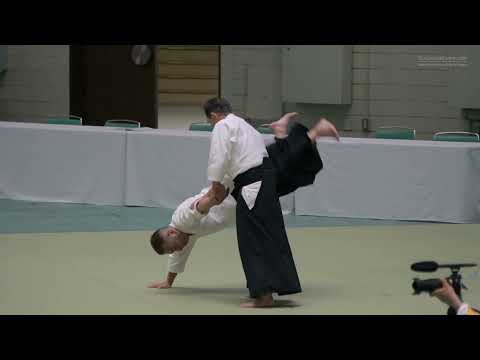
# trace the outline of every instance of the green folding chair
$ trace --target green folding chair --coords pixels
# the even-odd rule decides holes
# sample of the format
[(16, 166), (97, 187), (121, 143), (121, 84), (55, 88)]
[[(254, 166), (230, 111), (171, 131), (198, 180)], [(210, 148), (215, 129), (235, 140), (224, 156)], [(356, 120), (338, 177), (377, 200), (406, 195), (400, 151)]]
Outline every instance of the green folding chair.
[(416, 130), (408, 127), (392, 126), (393, 127), (379, 127), (375, 133), (375, 138), (382, 139), (401, 139), (414, 140), (416, 136)]
[(83, 124), (83, 120), (82, 118), (78, 116), (71, 115), (67, 118), (52, 118), (48, 119), (47, 123), (49, 124), (56, 125), (77, 125), (81, 126)]
[(131, 120), (109, 120), (105, 123), (105, 127), (125, 128), (140, 128), (141, 126), (140, 122), (135, 121)]
[(480, 132), (480, 114), (477, 109), (477, 112), (471, 112), (465, 115), (465, 119), (469, 122), (469, 131), (472, 132), (476, 132), (476, 133)]
[(477, 133), (467, 132), (453, 131), (455, 132), (438, 132), (434, 134), (433, 139), (435, 141), (442, 141), (463, 142), (478, 142), (480, 141), (479, 136)]
[(197, 123), (192, 123), (189, 128), (190, 131), (204, 131), (209, 132), (213, 131), (213, 125), (209, 124), (211, 123), (203, 122), (199, 122)]

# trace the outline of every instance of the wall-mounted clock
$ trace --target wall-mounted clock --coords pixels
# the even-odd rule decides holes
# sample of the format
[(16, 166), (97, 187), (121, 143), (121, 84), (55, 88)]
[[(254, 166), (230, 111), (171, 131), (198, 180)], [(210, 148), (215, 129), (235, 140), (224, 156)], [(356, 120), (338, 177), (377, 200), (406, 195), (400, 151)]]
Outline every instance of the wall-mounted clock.
[(152, 50), (151, 46), (145, 45), (135, 45), (134, 47), (133, 45), (131, 56), (132, 60), (135, 65), (142, 66), (147, 65), (150, 61), (152, 57)]

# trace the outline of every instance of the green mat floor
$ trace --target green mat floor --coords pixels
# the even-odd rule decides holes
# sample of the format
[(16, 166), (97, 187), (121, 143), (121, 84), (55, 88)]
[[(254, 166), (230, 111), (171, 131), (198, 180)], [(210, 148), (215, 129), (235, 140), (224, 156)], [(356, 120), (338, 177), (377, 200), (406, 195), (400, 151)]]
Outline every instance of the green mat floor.
[[(40, 234), (0, 234), (0, 314), (235, 314), (315, 314), (339, 315), (422, 314), (445, 314), (446, 308), (439, 301), (426, 295), (412, 296), (412, 277), (448, 276), (448, 270), (438, 271), (435, 275), (414, 273), (410, 269), (410, 263), (422, 260), (480, 262), (480, 225), (455, 225), (431, 224), (410, 226), (384, 226), (293, 228), (287, 229), (303, 291), (299, 294), (281, 297), (286, 307), (269, 309), (242, 309), (238, 307), (248, 296), (233, 229), (228, 229), (198, 241), (193, 251), (185, 273), (178, 277), (174, 288), (162, 290), (147, 288), (148, 283), (164, 279), (167, 258), (155, 254), (150, 247), (147, 231), (99, 232)], [(465, 293), (465, 301), (480, 307), (480, 275), (477, 267), (462, 271), (465, 282), (469, 288)]]
[[(91, 205), (56, 203), (37, 203), (0, 199), (0, 233), (44, 233), (67, 232), (82, 232), (140, 230), (156, 229), (169, 223), (173, 210), (160, 208), (100, 206)], [(285, 220), (287, 227), (317, 227), (379, 225), (408, 225), (415, 224), (418, 222), (365, 219), (339, 218), (308, 216), (298, 216), (286, 215)], [(425, 224), (423, 221), (417, 224)]]

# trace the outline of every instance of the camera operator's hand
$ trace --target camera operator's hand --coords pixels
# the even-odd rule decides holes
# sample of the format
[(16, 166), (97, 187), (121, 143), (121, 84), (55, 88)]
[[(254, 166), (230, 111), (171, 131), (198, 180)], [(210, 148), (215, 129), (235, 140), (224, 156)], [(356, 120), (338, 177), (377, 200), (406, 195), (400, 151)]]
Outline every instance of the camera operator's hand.
[(436, 290), (429, 295), (439, 298), (439, 300), (455, 309), (455, 311), (459, 311), (458, 310), (462, 304), (462, 302), (458, 296), (455, 292), (452, 286), (445, 279), (441, 279), (442, 283), (442, 288)]

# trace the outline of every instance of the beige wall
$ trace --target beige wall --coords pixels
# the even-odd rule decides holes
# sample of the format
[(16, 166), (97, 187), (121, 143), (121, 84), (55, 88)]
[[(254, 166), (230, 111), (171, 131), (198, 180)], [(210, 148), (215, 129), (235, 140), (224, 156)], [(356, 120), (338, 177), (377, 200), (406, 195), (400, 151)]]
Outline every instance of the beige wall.
[[(304, 121), (309, 122), (321, 116), (329, 116), (341, 129), (361, 130), (363, 117), (370, 118), (370, 127), (373, 131), (380, 126), (401, 125), (414, 127), (419, 132), (430, 133), (439, 130), (464, 130), (464, 125), (459, 107), (448, 106), (448, 82), (450, 69), (446, 67), (423, 67), (418, 65), (418, 56), (448, 56), (448, 46), (356, 45), (353, 49), (353, 70), (352, 105), (301, 105), (291, 104), (283, 105), (283, 111), (301, 111)], [(262, 67), (265, 79), (281, 78), (281, 46), (270, 46), (238, 45), (236, 46), (222, 46), (222, 95), (231, 100), (236, 112), (248, 114), (248, 75), (250, 67)], [(281, 102), (281, 92), (279, 88), (275, 95)], [(274, 108), (272, 105), (272, 117), (276, 117)]]
[(0, 80), (0, 120), (4, 121), (9, 120), (13, 121), (44, 122), (47, 117), (64, 116), (69, 114), (69, 45), (8, 45), (8, 69), (6, 73)]
[[(420, 67), (417, 62), (418, 56), (441, 55), (448, 55), (448, 46), (356, 45), (354, 49), (353, 74), (353, 95), (352, 106), (290, 105), (284, 106), (283, 110), (300, 110), (307, 122), (325, 114), (333, 119), (339, 126), (356, 130), (361, 129), (361, 118), (368, 117), (373, 130), (379, 126), (392, 125), (403, 125), (415, 127), (419, 132), (431, 132), (439, 130), (461, 130), (464, 126), (459, 108), (448, 105), (448, 87), (449, 69), (438, 67)], [(69, 115), (69, 47), (65, 45), (9, 45), (8, 50), (8, 71), (0, 80), (0, 120), (28, 121), (41, 122), (47, 117)], [(281, 46), (273, 46), (240, 45), (242, 46), (222, 46), (222, 94), (231, 100), (236, 111), (248, 115), (248, 68), (254, 66), (262, 67), (262, 71), (255, 72), (269, 80), (281, 77)], [(281, 100), (281, 89), (269, 96)], [(195, 112), (195, 119), (202, 114)]]

